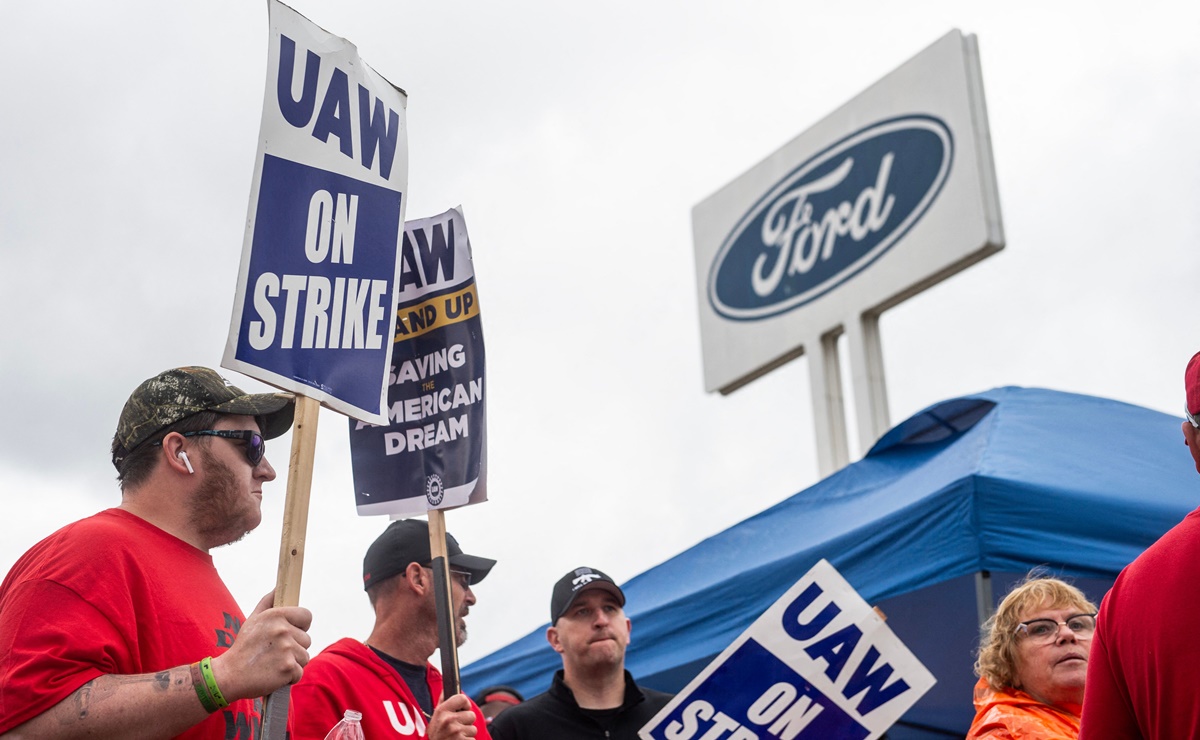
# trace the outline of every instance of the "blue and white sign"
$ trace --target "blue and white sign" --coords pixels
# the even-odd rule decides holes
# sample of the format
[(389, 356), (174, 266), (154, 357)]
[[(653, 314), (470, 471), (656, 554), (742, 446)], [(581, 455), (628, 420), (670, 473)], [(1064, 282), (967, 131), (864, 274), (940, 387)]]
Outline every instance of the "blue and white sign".
[(350, 440), (356, 503), (359, 515), (409, 516), (486, 501), (486, 433), (485, 354), (479, 303), (469, 237), (460, 207), (437, 216), (406, 223), (401, 254), (400, 296), (396, 316), (393, 357), (388, 386), (388, 424), (378, 426), (350, 420)]
[(693, 235), (706, 390), (729, 392), (802, 353), (825, 336), (852, 328), (864, 314), (874, 316), (1001, 249), (1004, 242), (976, 38), (954, 30), (693, 208)]
[(861, 740), (879, 737), (936, 682), (933, 677), (895, 636), (880, 617), (827, 561), (822, 560), (744, 632), (638, 733), (645, 740)]
[(392, 332), (407, 184), (406, 94), (364, 64), (352, 43), (327, 33), (284, 4), (269, 0), (270, 27), (268, 72), (259, 143), (231, 326), (222, 365), (276, 386), (317, 399), (333, 409), (368, 422), (386, 423), (384, 404), (392, 350)]
[(716, 312), (729, 319), (755, 320), (777, 315), (815, 300), (862, 271), (892, 247), (920, 220), (942, 189), (953, 160), (953, 137), (944, 122), (931, 116), (909, 116), (875, 123), (854, 133), (797, 167), (756, 204), (726, 238), (711, 267), (708, 298)]

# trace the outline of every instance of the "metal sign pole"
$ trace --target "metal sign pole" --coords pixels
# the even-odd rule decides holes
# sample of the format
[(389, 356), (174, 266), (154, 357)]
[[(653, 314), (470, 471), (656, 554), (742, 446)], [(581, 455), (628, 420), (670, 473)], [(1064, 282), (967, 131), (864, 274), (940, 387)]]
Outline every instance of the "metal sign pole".
[(443, 678), (443, 698), (460, 693), (459, 665), (457, 651), (456, 616), (453, 602), (448, 557), (446, 543), (447, 539), (444, 512), (438, 509), (429, 510), (429, 531), (434, 579), (440, 654)]

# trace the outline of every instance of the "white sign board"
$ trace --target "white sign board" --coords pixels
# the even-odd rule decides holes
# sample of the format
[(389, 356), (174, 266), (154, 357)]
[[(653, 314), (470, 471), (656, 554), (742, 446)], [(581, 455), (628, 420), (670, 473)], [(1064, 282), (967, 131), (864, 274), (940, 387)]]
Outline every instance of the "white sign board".
[(861, 740), (879, 737), (934, 685), (935, 679), (888, 628), (883, 620), (826, 560), (821, 560), (676, 696), (638, 733), (643, 740), (766, 740)]
[(267, 82), (238, 283), (223, 366), (320, 401), (333, 409), (370, 423), (386, 424), (384, 405), (391, 359), (400, 248), (407, 195), (406, 95), (363, 63), (352, 43), (329, 34), (277, 0), (269, 0), (270, 24)]
[(693, 226), (706, 390), (729, 392), (803, 352), (804, 345), (860, 316), (879, 313), (1004, 247), (976, 39), (954, 30), (694, 208)]

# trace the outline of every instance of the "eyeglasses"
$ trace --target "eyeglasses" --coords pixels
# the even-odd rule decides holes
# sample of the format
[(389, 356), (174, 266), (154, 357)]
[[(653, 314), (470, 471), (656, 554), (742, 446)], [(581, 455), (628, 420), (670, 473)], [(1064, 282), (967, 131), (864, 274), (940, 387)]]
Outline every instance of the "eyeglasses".
[(1063, 623), (1047, 618), (1031, 620), (1019, 623), (1014, 632), (1038, 644), (1047, 644), (1055, 642), (1061, 626), (1066, 625), (1077, 638), (1090, 638), (1096, 628), (1095, 614), (1077, 614), (1069, 617)]
[[(184, 437), (207, 436), (214, 436), (244, 442), (243, 450), (247, 460), (252, 467), (257, 467), (265, 455), (265, 441), (260, 433), (250, 430), (200, 430), (179, 433)], [(157, 446), (162, 444), (161, 440), (153, 443)]]
[(1191, 424), (1195, 428), (1200, 429), (1200, 422), (1193, 415), (1185, 403), (1185, 417)]
[[(457, 580), (460, 586), (465, 590), (471, 586), (473, 579), (473, 574), (465, 571), (457, 570), (451, 568), (449, 571), (451, 578)], [(432, 563), (427, 563), (422, 565), (423, 568), (433, 570)]]

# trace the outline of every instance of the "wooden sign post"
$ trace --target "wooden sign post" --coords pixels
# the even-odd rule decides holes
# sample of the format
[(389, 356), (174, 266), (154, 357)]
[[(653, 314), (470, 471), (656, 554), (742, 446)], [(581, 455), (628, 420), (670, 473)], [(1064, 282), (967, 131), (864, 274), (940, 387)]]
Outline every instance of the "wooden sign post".
[(298, 606), (305, 547), (317, 428), (320, 406), (318, 401), (303, 395), (297, 397), (284, 511), (274, 606)]
[[(320, 403), (314, 399), (299, 394), (296, 399), (288, 477), (283, 519), (274, 606), (298, 606), (305, 548), (317, 427)], [(268, 699), (262, 736), (268, 740), (277, 740), (285, 737), (291, 686), (284, 686), (274, 692)]]

